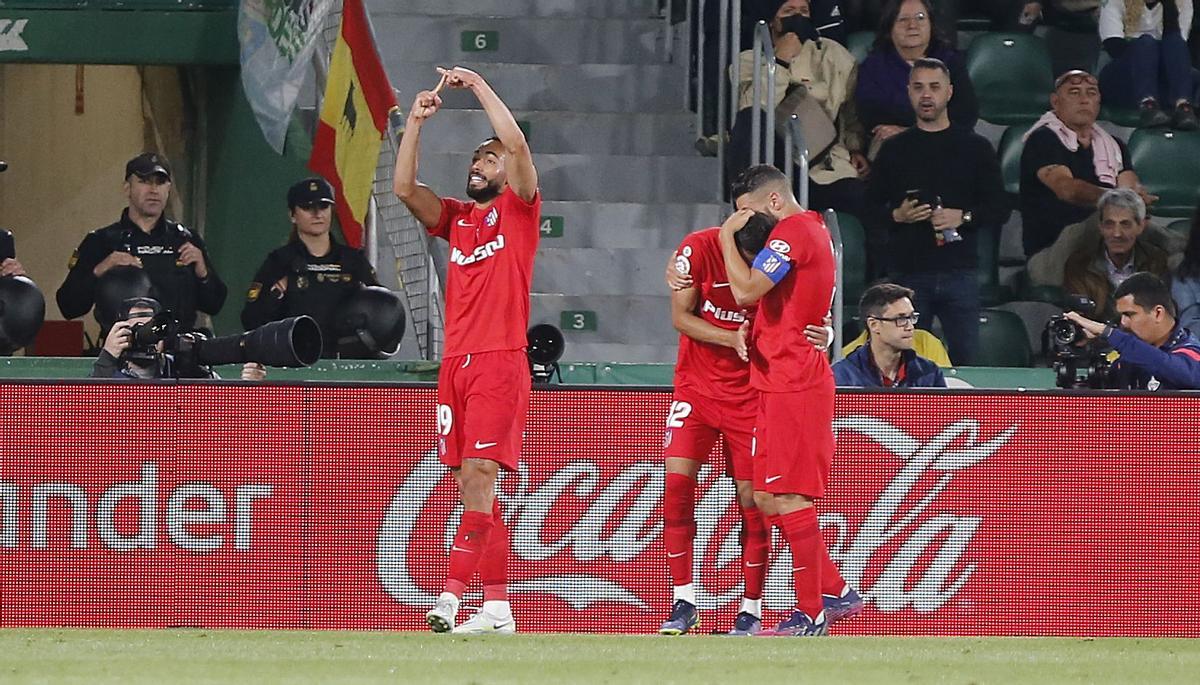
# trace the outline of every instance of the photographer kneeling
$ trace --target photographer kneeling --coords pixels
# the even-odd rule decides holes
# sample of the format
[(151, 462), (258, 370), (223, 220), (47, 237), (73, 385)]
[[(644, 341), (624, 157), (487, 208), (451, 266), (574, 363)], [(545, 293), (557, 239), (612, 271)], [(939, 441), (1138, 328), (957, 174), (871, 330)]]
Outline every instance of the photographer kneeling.
[(1089, 338), (1102, 337), (1121, 355), (1113, 366), (1109, 387), (1124, 389), (1200, 389), (1200, 341), (1187, 329), (1179, 326), (1175, 318), (1175, 307), (1169, 288), (1159, 277), (1147, 272), (1139, 272), (1126, 279), (1114, 293), (1116, 313), (1120, 316), (1120, 328), (1088, 319), (1075, 312), (1067, 312), (1064, 316), (1078, 325)]

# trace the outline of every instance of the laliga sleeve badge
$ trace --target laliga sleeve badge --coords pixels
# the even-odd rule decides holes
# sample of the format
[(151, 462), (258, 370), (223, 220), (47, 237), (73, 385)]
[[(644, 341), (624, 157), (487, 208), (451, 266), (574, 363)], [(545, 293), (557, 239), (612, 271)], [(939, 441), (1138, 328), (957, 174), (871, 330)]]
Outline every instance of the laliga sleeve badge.
[(247, 301), (252, 302), (256, 301), (260, 296), (262, 288), (262, 284), (257, 282), (253, 282), (250, 287), (247, 293)]
[(1152, 376), (1147, 384), (1147, 390), (1154, 391), (1159, 390), (1161, 386), (1161, 382), (1157, 378)]

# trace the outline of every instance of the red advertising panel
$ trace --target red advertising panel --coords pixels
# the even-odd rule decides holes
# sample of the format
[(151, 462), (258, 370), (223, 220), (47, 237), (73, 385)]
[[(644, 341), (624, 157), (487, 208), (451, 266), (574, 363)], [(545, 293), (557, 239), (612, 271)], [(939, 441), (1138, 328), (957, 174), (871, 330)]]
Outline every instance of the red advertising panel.
[[(0, 447), (0, 626), (171, 626), (424, 629), (423, 613), (439, 592), (457, 517), (453, 481), (434, 452), (436, 396), (432, 387), (46, 384), (7, 383)], [(835, 426), (838, 446), (832, 489), (817, 509), (834, 559), (868, 601), (865, 613), (834, 628), (850, 634), (1200, 635), (1193, 620), (1200, 607), (1192, 588), (1200, 571), (1192, 546), (1200, 536), (1200, 432), (1193, 421), (1200, 399), (1179, 395), (948, 394), (840, 393)], [(513, 538), (509, 585), (520, 631), (654, 631), (669, 610), (670, 590), (661, 540), (662, 431), (670, 396), (667, 392), (587, 389), (534, 392), (521, 473), (505, 475), (498, 488)], [(727, 628), (740, 600), (738, 525), (733, 486), (718, 468), (703, 470), (698, 490), (697, 589), (706, 628)], [(791, 607), (790, 559), (777, 534), (764, 604), (772, 621)], [(466, 604), (479, 602), (475, 586)]]

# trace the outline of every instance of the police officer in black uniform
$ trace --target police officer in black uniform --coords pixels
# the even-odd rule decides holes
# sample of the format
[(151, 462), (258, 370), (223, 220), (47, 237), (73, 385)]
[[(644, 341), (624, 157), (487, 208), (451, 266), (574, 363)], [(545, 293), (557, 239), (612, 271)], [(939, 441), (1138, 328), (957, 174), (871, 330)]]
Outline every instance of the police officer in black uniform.
[(15, 251), (15, 243), (12, 233), (6, 230), (0, 229), (0, 277), (9, 276), (22, 276), (26, 275), (24, 268), (16, 258)]
[[(332, 186), (323, 178), (313, 177), (298, 182), (289, 189), (287, 199), (293, 229), (287, 244), (271, 252), (257, 272), (248, 294), (240, 319), (247, 330), (287, 317), (307, 315), (315, 319), (321, 330), (323, 341), (322, 358), (333, 358), (339, 355), (339, 342), (335, 319), (338, 307), (363, 286), (379, 285), (374, 270), (362, 251), (336, 242), (331, 234), (334, 193)], [(342, 356), (362, 356), (344, 350)]]
[(61, 312), (66, 318), (77, 318), (92, 309), (98, 279), (115, 266), (129, 266), (144, 269), (152, 285), (155, 298), (172, 313), (183, 331), (194, 330), (198, 310), (212, 315), (220, 311), (227, 294), (227, 288), (217, 275), (200, 236), (174, 221), (165, 218), (164, 212), (171, 185), (171, 170), (166, 157), (156, 153), (142, 153), (126, 163), (124, 188), (129, 204), (118, 222), (89, 233), (71, 257), (68, 276), (55, 295)]

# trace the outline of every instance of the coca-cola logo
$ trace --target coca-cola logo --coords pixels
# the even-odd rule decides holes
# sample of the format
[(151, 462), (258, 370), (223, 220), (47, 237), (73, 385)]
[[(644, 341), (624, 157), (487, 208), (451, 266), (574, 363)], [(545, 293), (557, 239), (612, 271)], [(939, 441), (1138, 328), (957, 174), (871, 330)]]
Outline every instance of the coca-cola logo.
[[(822, 527), (834, 532), (829, 552), (847, 580), (881, 611), (894, 612), (910, 607), (921, 614), (937, 610), (961, 591), (977, 568), (968, 555), (970, 543), (982, 520), (976, 511), (928, 512), (960, 473), (988, 459), (1012, 439), (1020, 426), (1014, 425), (989, 438), (981, 438), (979, 422), (969, 418), (955, 421), (924, 441), (881, 419), (869, 416), (849, 416), (834, 421), (834, 433), (850, 439), (864, 439), (900, 461), (896, 472), (877, 495), (865, 515), (854, 517), (836, 510), (839, 502), (828, 502), (820, 519)], [(636, 563), (654, 549), (661, 549), (663, 471), (660, 457), (631, 461), (607, 480), (601, 465), (588, 459), (567, 460), (533, 483), (530, 469), (503, 478), (498, 488), (513, 542), (511, 592), (552, 595), (578, 611), (600, 601), (647, 609), (650, 603), (638, 590), (662, 584), (664, 576), (630, 577), (647, 571)], [(461, 510), (457, 510), (442, 523), (438, 555), (430, 561), (427, 548), (414, 553), (416, 523), (448, 475), (432, 450), (413, 468), (395, 492), (380, 525), (377, 542), (377, 567), (380, 584), (395, 601), (418, 608), (432, 604), (440, 588), (419, 583), (412, 564), (417, 561), (443, 566)], [(737, 528), (728, 526), (737, 506), (733, 482), (706, 467), (699, 474), (696, 547), (698, 551), (697, 598), (703, 607), (718, 607), (741, 599), (741, 585), (719, 588), (708, 581), (714, 570), (727, 568), (740, 558)], [(769, 609), (788, 609), (791, 601), (791, 559), (777, 535), (764, 598)], [(563, 505), (566, 500), (585, 503), (583, 507)]]

